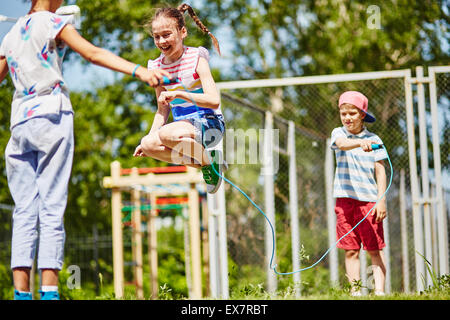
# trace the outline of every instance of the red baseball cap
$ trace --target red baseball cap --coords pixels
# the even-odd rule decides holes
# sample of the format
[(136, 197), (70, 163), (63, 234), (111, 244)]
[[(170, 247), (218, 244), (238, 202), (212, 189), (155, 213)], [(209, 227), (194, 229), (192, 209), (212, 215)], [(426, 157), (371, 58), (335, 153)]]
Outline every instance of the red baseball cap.
[(361, 93), (357, 91), (345, 91), (339, 98), (339, 104), (338, 102), (339, 107), (343, 104), (347, 103), (353, 105), (362, 111), (366, 114), (366, 115), (363, 121), (371, 123), (376, 121), (375, 117), (369, 113), (368, 112), (368, 98), (364, 95)]

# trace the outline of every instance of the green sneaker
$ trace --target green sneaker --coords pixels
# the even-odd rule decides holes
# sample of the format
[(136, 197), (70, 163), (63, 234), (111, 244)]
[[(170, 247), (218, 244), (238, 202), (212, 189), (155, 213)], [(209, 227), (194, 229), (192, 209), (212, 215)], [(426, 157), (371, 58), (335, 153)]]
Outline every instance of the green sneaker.
[(222, 180), (222, 176), (225, 167), (223, 161), (220, 161), (220, 151), (215, 150), (211, 150), (210, 153), (212, 161), (212, 164), (204, 166), (201, 168), (203, 175), (205, 181), (207, 186), (207, 192), (212, 194), (216, 192), (219, 188), (221, 184)]

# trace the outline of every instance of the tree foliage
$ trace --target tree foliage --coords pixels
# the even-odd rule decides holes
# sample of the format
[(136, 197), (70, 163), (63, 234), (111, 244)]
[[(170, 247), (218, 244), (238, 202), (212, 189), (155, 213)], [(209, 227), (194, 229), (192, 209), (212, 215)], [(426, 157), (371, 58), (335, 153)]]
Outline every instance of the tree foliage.
[(274, 1), (239, 1), (208, 1), (208, 6), (214, 6), (222, 25), (230, 26), (230, 37), (233, 44), (234, 74), (250, 79), (289, 76), (315, 75), (399, 69), (432, 64), (445, 64), (449, 63), (448, 44), (449, 12), (444, 10), (445, 1), (435, 1), (431, 0), (415, 2), (405, 0), (393, 1), (346, 1), (342, 0)]

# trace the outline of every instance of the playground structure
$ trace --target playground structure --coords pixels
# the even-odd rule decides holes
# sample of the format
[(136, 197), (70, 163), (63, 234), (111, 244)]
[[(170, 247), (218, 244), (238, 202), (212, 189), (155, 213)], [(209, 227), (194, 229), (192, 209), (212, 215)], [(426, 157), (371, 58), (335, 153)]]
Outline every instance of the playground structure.
[[(214, 213), (217, 195), (202, 196), (204, 192), (203, 178), (200, 171), (186, 166), (176, 166), (149, 168), (121, 168), (119, 161), (113, 161), (111, 165), (111, 176), (103, 179), (104, 188), (112, 188), (112, 219), (113, 253), (114, 290), (117, 298), (122, 298), (124, 294), (124, 272), (123, 227), (124, 223), (132, 227), (132, 251), (134, 271), (134, 283), (136, 287), (136, 295), (138, 299), (144, 299), (143, 282), (143, 234), (142, 221), (143, 211), (148, 212), (146, 222), (151, 289), (151, 298), (155, 299), (158, 295), (158, 274), (157, 233), (156, 219), (159, 210), (178, 210), (184, 217), (188, 216), (188, 228), (184, 228), (185, 238), (185, 253), (186, 275), (190, 299), (198, 299), (202, 297), (202, 241), (203, 243), (203, 261), (205, 265), (205, 274), (209, 279), (210, 286), (206, 292), (218, 296), (217, 290), (224, 281), (217, 281), (217, 267), (221, 264), (221, 260), (216, 253), (218, 238), (216, 220), (208, 215), (210, 206)], [(131, 200), (131, 205), (125, 206), (122, 201), (122, 192), (130, 192)], [(150, 204), (142, 204), (142, 196), (147, 196)], [(200, 222), (200, 205), (202, 210), (203, 227)], [(123, 212), (128, 212), (127, 216), (123, 219)], [(212, 228), (207, 227), (211, 219)]]

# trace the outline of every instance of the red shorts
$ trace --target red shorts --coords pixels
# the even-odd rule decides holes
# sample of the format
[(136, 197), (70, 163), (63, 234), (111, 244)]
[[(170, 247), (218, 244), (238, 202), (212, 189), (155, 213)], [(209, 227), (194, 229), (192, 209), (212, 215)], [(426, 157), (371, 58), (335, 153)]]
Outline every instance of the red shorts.
[[(347, 250), (360, 250), (362, 242), (364, 250), (380, 250), (385, 247), (383, 227), (383, 221), (375, 223), (375, 215), (372, 215), (373, 211), (351, 232), (337, 244), (337, 247)], [(337, 240), (339, 239), (351, 230), (358, 222), (362, 220), (375, 204), (375, 202), (366, 202), (360, 201), (350, 198), (337, 198), (335, 207), (336, 217), (336, 222)]]

